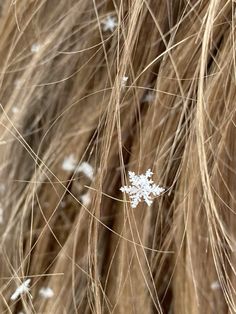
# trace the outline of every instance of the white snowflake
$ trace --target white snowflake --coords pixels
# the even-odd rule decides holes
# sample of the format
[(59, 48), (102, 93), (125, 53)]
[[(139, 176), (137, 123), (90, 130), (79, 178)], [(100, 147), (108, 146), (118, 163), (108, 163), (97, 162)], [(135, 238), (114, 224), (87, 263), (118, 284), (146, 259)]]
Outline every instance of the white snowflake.
[(135, 209), (140, 201), (141, 203), (142, 197), (148, 206), (150, 206), (153, 202), (150, 195), (157, 196), (161, 194), (165, 189), (153, 183), (153, 182), (150, 178), (152, 177), (153, 173), (150, 169), (148, 169), (145, 174), (137, 175), (133, 172), (129, 171), (128, 173), (129, 175), (129, 179), (131, 183), (131, 186), (125, 186), (120, 188), (121, 191), (125, 193), (130, 194), (129, 195), (131, 202), (131, 207)]
[(89, 206), (91, 202), (91, 197), (89, 192), (86, 193), (82, 195), (81, 196), (81, 201), (84, 206)]
[(146, 93), (143, 100), (145, 102), (150, 102), (154, 101), (155, 97), (154, 93), (150, 91)]
[(33, 43), (31, 47), (31, 51), (32, 53), (36, 53), (39, 52), (39, 51), (41, 47), (42, 46), (38, 43)]
[(42, 287), (39, 291), (40, 296), (46, 299), (52, 298), (54, 295), (54, 294), (53, 290), (49, 287)]
[(220, 289), (221, 285), (220, 287), (220, 284), (218, 280), (215, 281), (211, 283), (211, 288), (212, 290), (216, 290)]
[(125, 87), (128, 80), (128, 76), (123, 76), (121, 79), (121, 86), (124, 87)]
[(103, 26), (103, 31), (108, 31), (113, 32), (117, 26), (118, 25), (117, 20), (117, 18), (115, 17), (110, 16), (106, 17), (102, 22)]
[(12, 109), (12, 112), (15, 114), (19, 112), (19, 107), (18, 109), (15, 105)]
[(17, 288), (10, 298), (13, 301), (15, 301), (20, 295), (24, 293), (28, 293), (29, 291), (29, 286), (31, 279), (28, 279), (26, 280), (18, 287)]
[(77, 165), (77, 162), (75, 157), (74, 154), (70, 154), (70, 155), (64, 158), (62, 166), (62, 169), (69, 172), (74, 171)]
[(84, 161), (84, 163), (83, 161), (77, 169), (77, 173), (81, 172), (91, 180), (93, 180), (94, 173), (94, 169), (93, 168), (89, 163)]
[(18, 90), (22, 87), (23, 81), (19, 79), (17, 79), (14, 81), (14, 85), (17, 90)]

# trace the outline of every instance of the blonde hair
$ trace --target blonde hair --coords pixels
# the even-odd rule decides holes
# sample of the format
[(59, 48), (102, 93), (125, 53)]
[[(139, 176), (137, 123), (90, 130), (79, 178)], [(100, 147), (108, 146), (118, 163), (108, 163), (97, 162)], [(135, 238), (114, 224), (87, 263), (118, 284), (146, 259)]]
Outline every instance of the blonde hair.
[[(0, 277), (0, 313), (165, 313), (236, 313), (235, 200), (236, 193), (235, 64), (235, 1), (215, 0), (187, 1), (127, 0), (108, 1), (98, 0), (37, 0), (10, 1), (2, 1), (0, 24), (0, 91), (1, 111), (0, 168), (1, 172)], [(132, 209), (128, 195), (121, 192), (120, 187), (128, 184), (128, 170), (142, 175), (149, 168), (154, 172), (153, 181), (165, 188), (165, 192), (155, 199), (150, 207), (143, 201)], [(25, 293), (12, 297), (13, 292), (27, 279)], [(39, 292), (43, 286), (53, 290), (50, 298)]]

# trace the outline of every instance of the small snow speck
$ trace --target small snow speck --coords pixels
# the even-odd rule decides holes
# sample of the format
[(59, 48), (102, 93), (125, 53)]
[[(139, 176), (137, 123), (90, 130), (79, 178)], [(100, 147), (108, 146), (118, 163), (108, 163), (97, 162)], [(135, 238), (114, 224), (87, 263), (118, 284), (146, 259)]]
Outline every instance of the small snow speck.
[(38, 43), (33, 43), (35, 44), (32, 44), (31, 48), (31, 52), (34, 53), (40, 52), (39, 51), (41, 47), (42, 46)]
[(123, 76), (121, 80), (121, 86), (124, 87), (125, 87), (128, 80), (128, 76)]
[(94, 170), (92, 166), (87, 162), (82, 162), (78, 168), (77, 169), (77, 173), (82, 173), (91, 180), (93, 180), (94, 172)]
[(49, 287), (43, 287), (39, 290), (39, 294), (42, 298), (47, 299), (51, 298), (55, 295), (54, 294), (53, 290)]
[(212, 290), (216, 290), (220, 289), (221, 285), (220, 287), (220, 284), (218, 280), (215, 281), (211, 283), (211, 288)]
[(143, 99), (143, 102), (149, 102), (150, 104), (150, 102), (154, 101), (155, 97), (155, 94), (152, 92), (150, 91), (146, 93)]
[(12, 112), (15, 114), (19, 112), (19, 108), (18, 108), (14, 106), (12, 109)]
[(86, 193), (81, 196), (81, 201), (84, 206), (89, 206), (91, 202), (91, 197), (89, 192)]
[(62, 169), (66, 171), (70, 172), (74, 171), (77, 165), (77, 162), (75, 157), (74, 154), (70, 154), (70, 155), (64, 158), (62, 165)]

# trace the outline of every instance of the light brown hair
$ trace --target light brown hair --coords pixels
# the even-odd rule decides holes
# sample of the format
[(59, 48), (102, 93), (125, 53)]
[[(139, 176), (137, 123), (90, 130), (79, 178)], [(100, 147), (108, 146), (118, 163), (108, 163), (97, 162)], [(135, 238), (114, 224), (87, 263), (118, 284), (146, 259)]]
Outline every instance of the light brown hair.
[[(236, 150), (235, 99), (236, 95), (235, 34), (235, 2), (228, 0), (64, 0), (15, 0), (1, 2), (0, 33), (0, 100), (1, 104), (0, 173), (1, 212), (0, 237), (0, 313), (123, 313), (173, 313), (178, 314), (235, 313), (236, 265), (235, 244)], [(154, 199), (150, 208), (143, 200), (133, 209), (128, 195), (120, 191), (120, 187), (128, 184), (128, 170), (142, 175), (149, 168), (154, 172), (153, 181), (165, 188), (165, 192)], [(23, 293), (15, 300), (11, 299), (12, 293), (27, 279), (31, 279), (29, 293)], [(42, 287), (50, 287), (54, 294), (51, 298), (43, 298), (39, 292)], [(91, 176), (77, 169), (82, 165), (90, 166)]]

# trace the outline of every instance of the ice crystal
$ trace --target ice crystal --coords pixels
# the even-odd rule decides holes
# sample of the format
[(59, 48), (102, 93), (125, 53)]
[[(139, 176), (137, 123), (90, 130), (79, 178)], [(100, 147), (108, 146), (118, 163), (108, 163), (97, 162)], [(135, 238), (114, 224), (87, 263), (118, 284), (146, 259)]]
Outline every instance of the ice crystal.
[(12, 295), (10, 299), (13, 301), (15, 301), (20, 295), (24, 293), (28, 293), (29, 291), (29, 286), (31, 279), (28, 279), (26, 280), (18, 287), (17, 288), (13, 294)]
[(154, 101), (155, 97), (154, 93), (150, 91), (146, 93), (143, 100), (145, 102), (150, 102)]
[(89, 206), (91, 202), (91, 197), (89, 192), (86, 193), (82, 195), (81, 196), (81, 201), (84, 206)]
[(137, 175), (133, 172), (130, 171), (128, 172), (129, 176), (129, 181), (131, 182), (131, 186), (125, 186), (120, 188), (121, 191), (128, 194), (131, 201), (131, 206), (132, 208), (136, 208), (138, 204), (142, 201), (142, 197), (149, 207), (152, 203), (151, 194), (154, 196), (157, 196), (161, 194), (165, 189), (155, 184), (154, 183), (151, 179), (153, 172), (149, 169), (148, 169), (145, 174)]
[(36, 53), (39, 52), (39, 51), (41, 47), (42, 46), (38, 43), (33, 43), (31, 47), (31, 51), (32, 53)]
[(75, 154), (70, 154), (70, 155), (64, 158), (62, 166), (62, 169), (69, 172), (74, 171), (77, 165), (76, 159), (74, 155)]
[(94, 169), (93, 168), (89, 163), (84, 161), (84, 163), (83, 161), (77, 169), (78, 174), (80, 172), (81, 172), (91, 180), (93, 180), (94, 173)]
[(44, 298), (44, 299), (48, 299), (53, 297), (54, 296), (54, 292), (53, 291), (50, 287), (42, 287), (39, 291), (40, 296)]
[(123, 87), (125, 87), (128, 80), (128, 76), (123, 76), (121, 79), (121, 87), (125, 88)]
[(211, 283), (211, 289), (214, 290), (220, 289), (221, 286), (220, 285), (219, 281), (215, 281)]
[(12, 112), (15, 114), (19, 112), (19, 107), (18, 109), (15, 105), (12, 109)]
[(103, 27), (103, 31), (108, 31), (113, 32), (117, 26), (118, 24), (117, 25), (117, 21), (116, 17), (109, 16), (107, 17), (102, 21)]

